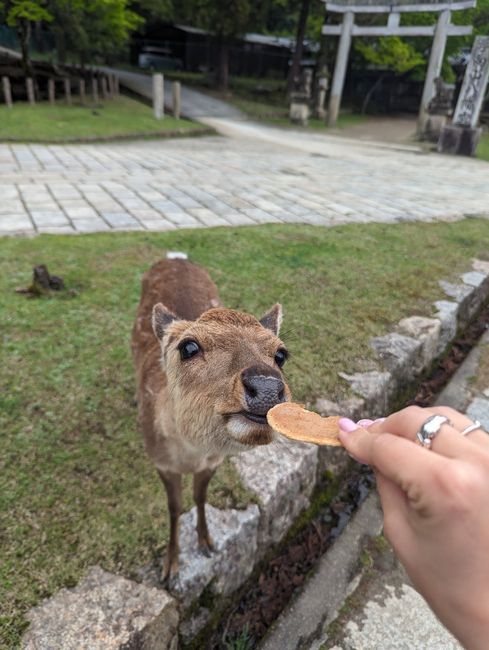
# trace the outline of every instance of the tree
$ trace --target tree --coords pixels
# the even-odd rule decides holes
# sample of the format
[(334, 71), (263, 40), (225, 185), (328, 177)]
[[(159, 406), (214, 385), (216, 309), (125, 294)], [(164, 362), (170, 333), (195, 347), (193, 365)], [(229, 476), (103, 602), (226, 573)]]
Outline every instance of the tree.
[(297, 81), (300, 76), (300, 70), (303, 48), (305, 34), (310, 5), (310, 0), (301, 0), (301, 6), (297, 28), (295, 50), (289, 76), (289, 90), (292, 90), (296, 85)]
[(189, 22), (194, 25), (213, 33), (216, 37), (218, 49), (217, 76), (218, 89), (227, 90), (229, 77), (229, 45), (232, 40), (246, 32), (252, 23), (254, 13), (251, 0), (186, 0), (176, 3), (176, 17)]
[(49, 22), (53, 19), (52, 14), (45, 8), (46, 0), (6, 0), (0, 3), (0, 10), (7, 25), (16, 29), (21, 49), (23, 69), (26, 77), (33, 77), (33, 72), (32, 65), (29, 54), (29, 44), (31, 33), (31, 26), (33, 22), (45, 21)]
[(53, 29), (56, 39), (56, 45), (59, 61), (64, 62), (68, 55), (77, 59), (82, 66), (88, 62), (98, 58), (105, 59), (119, 52), (127, 42), (132, 31), (142, 24), (143, 19), (128, 7), (129, 0), (48, 0), (50, 10), (54, 17)]
[(376, 89), (381, 83), (387, 71), (390, 70), (399, 75), (406, 73), (416, 67), (424, 64), (426, 60), (413, 46), (396, 36), (380, 37), (369, 43), (359, 40), (355, 44), (355, 48), (363, 57), (367, 62), (384, 70), (368, 92), (361, 107), (364, 114), (371, 97)]

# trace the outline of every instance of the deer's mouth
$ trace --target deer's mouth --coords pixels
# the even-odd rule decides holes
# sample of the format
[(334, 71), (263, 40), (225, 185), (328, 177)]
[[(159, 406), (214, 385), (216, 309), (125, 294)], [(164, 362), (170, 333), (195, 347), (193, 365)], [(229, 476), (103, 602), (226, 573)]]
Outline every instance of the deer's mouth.
[(266, 415), (253, 413), (248, 411), (241, 411), (239, 414), (251, 421), (262, 425), (268, 425)]

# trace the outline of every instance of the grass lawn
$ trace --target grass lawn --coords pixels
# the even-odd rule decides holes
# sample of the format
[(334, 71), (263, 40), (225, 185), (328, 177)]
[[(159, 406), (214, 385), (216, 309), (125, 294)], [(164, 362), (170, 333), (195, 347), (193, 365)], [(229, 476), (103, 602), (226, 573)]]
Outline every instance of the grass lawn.
[[(42, 236), (32, 239), (0, 239), (0, 270), (2, 354), (0, 385), (0, 429), (3, 438), (0, 459), (0, 648), (14, 648), (25, 625), (24, 611), (61, 587), (74, 585), (88, 565), (100, 563), (104, 568), (130, 576), (136, 568), (161, 555), (168, 535), (164, 492), (147, 458), (137, 429), (129, 340), (143, 272), (168, 249), (187, 251), (191, 259), (208, 267), (226, 305), (259, 315), (279, 299), (284, 304), (285, 316), (282, 336), (292, 355), (285, 369), (296, 400), (307, 400), (319, 395), (335, 399), (345, 395), (346, 387), (337, 377), (338, 370), (354, 371), (357, 359), (370, 357), (368, 338), (388, 331), (402, 316), (431, 313), (431, 300), (444, 298), (437, 281), (469, 269), (471, 257), (489, 258), (488, 221), (472, 219), (455, 223), (382, 225), (376, 224), (321, 228), (297, 226), (271, 226), (178, 231), (173, 233), (117, 233), (80, 236)], [(31, 300), (13, 290), (29, 284), (33, 265), (44, 262), (52, 273), (61, 275), (73, 293)], [(244, 506), (248, 498), (229, 465), (222, 466), (211, 483), (209, 502), (219, 506)], [(185, 509), (193, 505), (187, 480), (184, 499)]]
[(47, 103), (40, 103), (33, 107), (26, 103), (14, 103), (13, 108), (0, 107), (0, 140), (63, 142), (78, 139), (82, 140), (89, 139), (131, 136), (148, 136), (160, 133), (163, 135), (172, 131), (189, 131), (202, 128), (199, 124), (183, 119), (177, 120), (169, 116), (157, 121), (153, 116), (151, 108), (144, 104), (124, 96), (120, 96), (115, 99), (104, 101), (98, 107), (75, 105), (70, 106), (60, 103), (53, 107)]
[(489, 133), (485, 132), (482, 136), (478, 146), (476, 156), (481, 159), (489, 162)]

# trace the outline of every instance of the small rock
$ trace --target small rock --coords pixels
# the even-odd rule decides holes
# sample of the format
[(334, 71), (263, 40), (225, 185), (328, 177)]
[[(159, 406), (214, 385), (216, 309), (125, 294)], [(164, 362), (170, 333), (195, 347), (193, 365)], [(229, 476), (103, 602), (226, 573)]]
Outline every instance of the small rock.
[(270, 545), (280, 541), (301, 511), (309, 505), (309, 499), (315, 484), (318, 454), (317, 447), (280, 439), (270, 445), (258, 447), (231, 459), (238, 471), (245, 487), (256, 495), (260, 502), (260, 522), (258, 532), (258, 553), (261, 557)]
[(52, 598), (30, 610), (27, 617), (32, 623), (22, 639), (22, 649), (27, 650), (122, 650), (132, 647), (147, 650), (176, 650), (178, 642), (178, 628), (179, 616), (176, 602), (166, 591), (150, 588), (104, 571), (99, 567), (93, 567), (84, 579), (74, 589), (62, 589)]

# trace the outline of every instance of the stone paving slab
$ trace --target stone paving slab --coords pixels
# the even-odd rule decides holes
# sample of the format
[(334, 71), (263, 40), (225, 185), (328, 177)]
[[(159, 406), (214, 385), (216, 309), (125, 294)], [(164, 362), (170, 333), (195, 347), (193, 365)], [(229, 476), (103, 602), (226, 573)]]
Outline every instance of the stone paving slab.
[(172, 228), (272, 223), (304, 223), (327, 226), (348, 223), (455, 220), (474, 215), (489, 217), (489, 165), (481, 161), (389, 149), (328, 136), (293, 133), (247, 124), (249, 139), (213, 137), (159, 141), (80, 145), (50, 145), (2, 144), (0, 150), (0, 235), (31, 234), (50, 228), (61, 228), (63, 232), (89, 232), (119, 230), (163, 230)]

